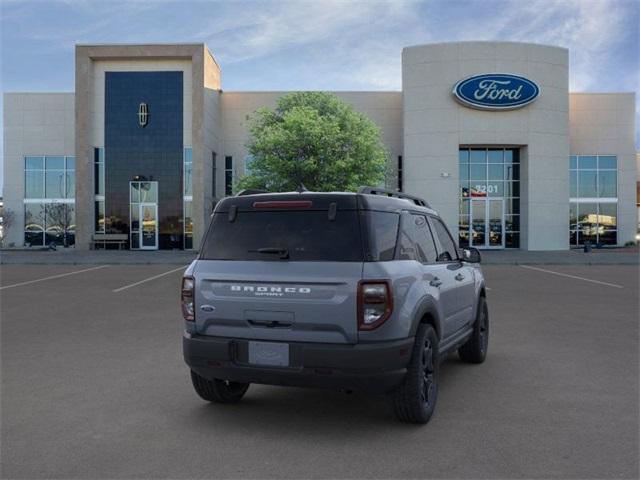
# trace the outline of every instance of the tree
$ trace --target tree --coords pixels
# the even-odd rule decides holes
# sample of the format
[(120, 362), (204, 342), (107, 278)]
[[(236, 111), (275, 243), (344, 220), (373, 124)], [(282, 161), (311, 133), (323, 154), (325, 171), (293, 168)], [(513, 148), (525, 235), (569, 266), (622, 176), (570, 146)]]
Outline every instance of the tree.
[(353, 191), (362, 185), (379, 185), (384, 182), (387, 169), (388, 153), (380, 138), (380, 131), (373, 122), (334, 95), (321, 92), (297, 92), (280, 97), (275, 109), (263, 108), (256, 111), (249, 123), (249, 141), (246, 145), (252, 161), (244, 177), (237, 184), (237, 189), (261, 189), (271, 191), (291, 191), (297, 189), (301, 183), (311, 191)]

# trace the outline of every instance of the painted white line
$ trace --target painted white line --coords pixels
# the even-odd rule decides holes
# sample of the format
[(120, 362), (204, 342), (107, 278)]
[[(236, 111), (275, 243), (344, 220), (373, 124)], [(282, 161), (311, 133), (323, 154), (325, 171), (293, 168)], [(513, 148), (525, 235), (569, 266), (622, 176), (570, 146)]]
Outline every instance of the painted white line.
[(98, 266), (89, 268), (65, 273), (37, 279), (18, 283), (10, 285), (0, 287), (0, 290), (17, 287), (39, 282), (60, 278), (76, 274), (85, 272), (105, 268), (109, 266), (107, 265)]
[(584, 281), (597, 284), (611, 287), (616, 288), (625, 288), (621, 285), (616, 284), (595, 280), (591, 279), (573, 275), (563, 273), (526, 265), (518, 265), (521, 267), (527, 269), (534, 270), (547, 273), (565, 277)]
[(493, 289), (489, 287), (485, 287), (485, 290), (490, 291)]
[(169, 274), (176, 272), (180, 270), (184, 270), (189, 266), (187, 265), (181, 267), (159, 274), (142, 280), (113, 290), (112, 293), (117, 293), (132, 287), (151, 281)]

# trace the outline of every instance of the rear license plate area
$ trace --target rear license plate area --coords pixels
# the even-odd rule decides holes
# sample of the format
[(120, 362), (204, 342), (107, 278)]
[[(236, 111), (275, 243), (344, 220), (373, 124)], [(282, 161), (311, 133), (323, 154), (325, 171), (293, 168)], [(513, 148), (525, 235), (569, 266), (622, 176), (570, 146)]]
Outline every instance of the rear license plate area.
[(290, 366), (289, 355), (289, 344), (285, 343), (268, 342), (248, 341), (248, 363), (252, 365), (288, 367)]

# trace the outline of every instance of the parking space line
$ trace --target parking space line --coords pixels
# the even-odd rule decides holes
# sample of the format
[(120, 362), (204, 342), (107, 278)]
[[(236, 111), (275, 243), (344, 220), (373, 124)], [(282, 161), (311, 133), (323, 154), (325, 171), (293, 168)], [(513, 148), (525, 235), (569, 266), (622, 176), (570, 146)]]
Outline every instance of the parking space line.
[(187, 265), (181, 267), (159, 274), (142, 280), (113, 290), (112, 293), (118, 293), (129, 288), (151, 281), (169, 274), (176, 272), (180, 270), (184, 270), (189, 266)]
[(91, 271), (108, 267), (108, 265), (102, 265), (98, 266), (61, 274), (50, 276), (32, 280), (5, 286), (1, 286), (0, 290), (17, 287), (39, 282), (60, 278), (84, 272)]
[(554, 271), (536, 267), (524, 265), (518, 265), (521, 267), (527, 269), (543, 272), (556, 275), (565, 277), (584, 281), (597, 284), (611, 287), (616, 288), (625, 288), (621, 285), (615, 284), (596, 280), (568, 274)]

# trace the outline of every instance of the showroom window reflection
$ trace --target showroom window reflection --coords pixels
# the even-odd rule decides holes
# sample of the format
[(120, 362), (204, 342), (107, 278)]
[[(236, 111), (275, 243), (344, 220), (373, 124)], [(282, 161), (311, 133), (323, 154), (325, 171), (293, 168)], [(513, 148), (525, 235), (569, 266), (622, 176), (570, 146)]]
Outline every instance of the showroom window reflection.
[(570, 246), (584, 245), (586, 243), (597, 245), (617, 245), (617, 158), (613, 155), (572, 155), (569, 160), (570, 192), (570, 216), (569, 220)]
[(28, 156), (24, 158), (24, 179), (25, 183), (24, 208), (25, 213), (24, 222), (24, 241), (26, 246), (41, 246), (53, 244), (69, 246), (74, 244), (75, 236), (75, 158), (71, 156)]

